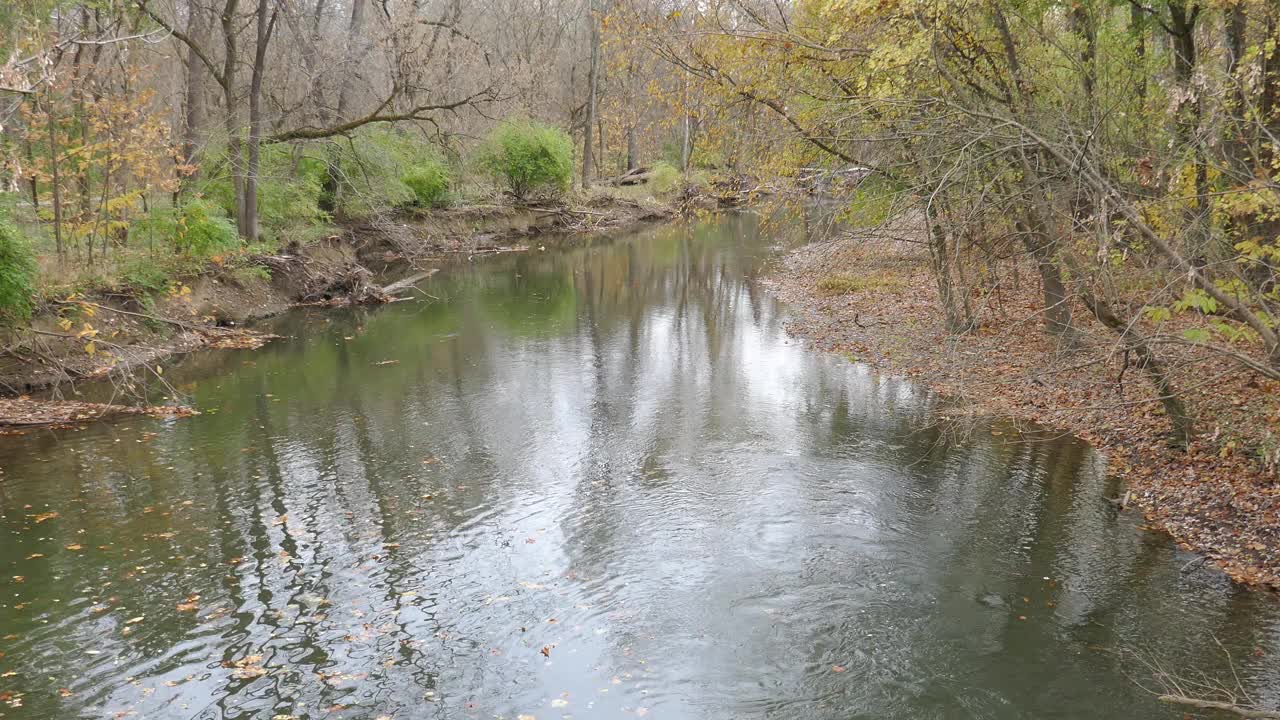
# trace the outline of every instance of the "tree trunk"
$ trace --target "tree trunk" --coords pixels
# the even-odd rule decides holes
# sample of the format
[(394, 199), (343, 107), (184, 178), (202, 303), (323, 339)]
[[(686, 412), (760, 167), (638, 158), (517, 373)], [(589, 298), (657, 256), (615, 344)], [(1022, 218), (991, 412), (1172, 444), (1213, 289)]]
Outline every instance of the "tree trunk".
[[(193, 48), (187, 46), (186, 61), (186, 103), (183, 136), (182, 163), (194, 167), (204, 116), (205, 84), (207, 70)], [(188, 34), (195, 43), (202, 44), (207, 42), (207, 27), (204, 9), (194, 1), (190, 8), (191, 15), (188, 20)], [(181, 184), (177, 192), (181, 192), (182, 186), (196, 179), (196, 171), (189, 170), (185, 176), (179, 178)]]
[(1045, 331), (1051, 334), (1069, 338), (1072, 331), (1070, 305), (1066, 286), (1055, 258), (1057, 243), (1050, 234), (1041, 213), (1032, 206), (1026, 210), (1027, 221), (1018, 223), (1024, 246), (1036, 264), (1042, 287), (1043, 323)]
[[(86, 114), (85, 89), (88, 80), (85, 74), (83, 58), (85, 46), (77, 44), (73, 59), (73, 94), (78, 120), (81, 147), (89, 147), (89, 122)], [(82, 162), (77, 163), (76, 186), (79, 197), (79, 206), (76, 213), (78, 222), (86, 222), (89, 216), (91, 192), (88, 163)], [(87, 9), (82, 9), (81, 32), (87, 37), (90, 33), (90, 16)]]
[(1080, 36), (1084, 43), (1079, 59), (1081, 66), (1081, 80), (1086, 99), (1092, 109), (1096, 79), (1096, 32), (1085, 4), (1077, 2), (1072, 5), (1069, 17), (1072, 32)]
[[(349, 19), (347, 52), (344, 65), (344, 74), (340, 87), (336, 110), (337, 120), (342, 122), (348, 119), (349, 107), (355, 94), (357, 76), (354, 70), (365, 54), (364, 35), (364, 19), (367, 0), (353, 0), (351, 14)], [(332, 146), (328, 156), (328, 170), (322, 193), (322, 209), (333, 213), (338, 207), (342, 188), (341, 179), (340, 157)]]
[(688, 112), (688, 79), (686, 76), (684, 80), (683, 107), (684, 113), (682, 127), (681, 153), (680, 157), (681, 173), (687, 177), (689, 169), (691, 152), (691, 118)]
[(966, 331), (968, 323), (961, 321), (961, 314), (956, 303), (946, 231), (932, 212), (926, 211), (926, 221), (929, 227), (930, 240), (929, 245), (930, 257), (939, 291), (939, 296), (944, 312), (944, 322), (947, 333), (955, 334)]
[(248, 159), (245, 186), (245, 227), (241, 230), (244, 237), (250, 244), (258, 240), (258, 209), (257, 184), (259, 173), (262, 130), (261, 105), (262, 84), (265, 73), (266, 54), (277, 16), (275, 11), (268, 13), (270, 0), (258, 0), (256, 15), (256, 45), (250, 85), (249, 108)]
[(1050, 248), (1042, 246), (1032, 251), (1041, 280), (1044, 309), (1044, 324), (1046, 331), (1063, 337), (1071, 332), (1071, 310), (1066, 289), (1060, 269), (1053, 260)]
[(1172, 437), (1179, 447), (1186, 447), (1194, 437), (1195, 424), (1172, 381), (1164, 364), (1152, 349), (1147, 339), (1136, 327), (1136, 323), (1117, 316), (1108, 303), (1091, 289), (1083, 275), (1083, 270), (1068, 258), (1068, 263), (1076, 279), (1075, 288), (1080, 299), (1095, 317), (1105, 326), (1121, 337), (1127, 352), (1132, 352), (1137, 359), (1136, 366), (1143, 370), (1155, 387), (1160, 401), (1171, 424)]
[(588, 19), (590, 26), (590, 37), (591, 49), (588, 88), (588, 95), (584, 128), (583, 160), (581, 185), (583, 189), (589, 188), (595, 171), (592, 143), (593, 129), (596, 125), (596, 98), (598, 86), (599, 60), (599, 35), (596, 23), (594, 1), (588, 4)]
[[(1258, 135), (1264, 135), (1262, 129), (1267, 128), (1273, 136), (1280, 137), (1280, 50), (1262, 56), (1262, 80), (1263, 86), (1259, 103), (1260, 113)], [(1280, 42), (1280, 10), (1273, 4), (1266, 10), (1265, 33), (1264, 38)], [(1274, 163), (1276, 159), (1274, 155), (1275, 147), (1273, 143), (1264, 143), (1265, 147), (1272, 148), (1263, 155), (1264, 161)]]
[(56, 247), (56, 252), (59, 258), (63, 257), (64, 249), (62, 230), (63, 214), (61, 190), (59, 172), (59, 161), (60, 147), (57, 139), (56, 124), (53, 108), (46, 102), (46, 114), (51, 166), (51, 182), (54, 232)]
[(605, 144), (605, 129), (603, 119), (597, 114), (597, 123), (598, 151), (596, 157), (598, 167), (605, 172), (611, 172), (605, 165), (607, 159)]
[(38, 212), (40, 208), (39, 195), (39, 182), (35, 170), (35, 161), (34, 146), (29, 137), (25, 141), (25, 150), (29, 175), (30, 193), (33, 210)]
[(1147, 62), (1147, 22), (1138, 3), (1129, 6), (1129, 32), (1133, 34), (1133, 53), (1138, 62), (1138, 105), (1140, 110), (1147, 105), (1147, 71), (1141, 67)]
[(245, 168), (237, 99), (235, 91), (238, 56), (236, 16), (239, 0), (226, 0), (220, 19), (223, 37), (224, 53), (224, 63), (220, 80), (222, 86), (225, 109), (225, 127), (228, 137), (228, 169), (232, 180), (236, 225), (241, 237), (247, 237), (247, 229), (245, 197)]
[(626, 171), (630, 172), (638, 167), (636, 131), (634, 124), (629, 122), (626, 133)]
[(1187, 220), (1187, 241), (1185, 245), (1187, 254), (1193, 258), (1202, 256), (1207, 232), (1206, 202), (1208, 189), (1207, 166), (1199, 136), (1202, 108), (1194, 82), (1197, 59), (1195, 29), (1201, 7), (1193, 4), (1189, 11), (1183, 0), (1169, 0), (1170, 20), (1169, 29), (1172, 43), (1174, 79), (1179, 93), (1175, 116), (1175, 134), (1177, 145), (1175, 152), (1186, 153), (1193, 165), (1195, 188), (1195, 196)]

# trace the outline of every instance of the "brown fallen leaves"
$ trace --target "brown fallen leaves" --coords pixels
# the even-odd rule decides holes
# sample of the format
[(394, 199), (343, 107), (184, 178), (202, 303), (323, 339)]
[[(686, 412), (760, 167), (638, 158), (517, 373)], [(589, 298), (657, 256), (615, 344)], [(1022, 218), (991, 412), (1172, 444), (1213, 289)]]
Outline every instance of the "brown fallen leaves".
[(263, 655), (250, 655), (240, 660), (227, 662), (222, 663), (224, 667), (233, 669), (232, 676), (238, 679), (251, 680), (265, 675), (267, 672), (260, 664), (263, 659)]
[(197, 414), (193, 409), (180, 406), (148, 406), (140, 407), (61, 400), (40, 400), (24, 397), (14, 398), (0, 398), (0, 427), (11, 426), (71, 426), (124, 416), (187, 417)]

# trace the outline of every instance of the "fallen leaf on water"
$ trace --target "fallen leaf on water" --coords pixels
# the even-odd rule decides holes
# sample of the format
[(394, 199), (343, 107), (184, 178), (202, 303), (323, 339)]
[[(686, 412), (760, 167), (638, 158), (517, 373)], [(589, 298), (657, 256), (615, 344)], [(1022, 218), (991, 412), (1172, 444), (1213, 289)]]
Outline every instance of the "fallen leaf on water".
[(67, 688), (61, 688), (58, 692), (60, 696), (65, 698), (71, 696), (72, 694), (71, 690)]
[(137, 616), (126, 621), (126, 625), (133, 625), (144, 621), (146, 616)]
[(79, 551), (83, 549), (82, 545), (78, 544), (70, 544), (65, 546), (67, 550), (72, 551)]
[(238, 679), (253, 679), (266, 674), (266, 670), (258, 665), (264, 657), (260, 655), (252, 655), (246, 657), (241, 660), (228, 663), (224, 662), (222, 666), (234, 668), (232, 675)]
[(32, 516), (36, 523), (42, 523), (48, 520), (56, 518), (60, 515), (56, 512), (48, 512), (46, 513), (42, 513)]
[(835, 673), (842, 673), (846, 671), (846, 667), (839, 665), (832, 665), (831, 671)]
[(543, 646), (540, 651), (542, 655), (549, 658), (551, 650), (551, 646)]

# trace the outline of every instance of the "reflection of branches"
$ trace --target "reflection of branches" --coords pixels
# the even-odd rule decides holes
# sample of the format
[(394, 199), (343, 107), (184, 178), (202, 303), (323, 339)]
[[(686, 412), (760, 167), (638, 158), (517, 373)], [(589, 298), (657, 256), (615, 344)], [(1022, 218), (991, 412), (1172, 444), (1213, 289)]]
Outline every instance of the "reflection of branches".
[(1225, 657), (1231, 677), (1230, 684), (1202, 673), (1192, 676), (1181, 676), (1168, 671), (1157, 657), (1134, 653), (1139, 662), (1151, 672), (1155, 683), (1155, 687), (1148, 687), (1139, 682), (1138, 686), (1153, 694), (1162, 702), (1210, 710), (1217, 710), (1252, 719), (1280, 719), (1280, 711), (1262, 708), (1244, 687), (1230, 653), (1216, 636), (1212, 638)]

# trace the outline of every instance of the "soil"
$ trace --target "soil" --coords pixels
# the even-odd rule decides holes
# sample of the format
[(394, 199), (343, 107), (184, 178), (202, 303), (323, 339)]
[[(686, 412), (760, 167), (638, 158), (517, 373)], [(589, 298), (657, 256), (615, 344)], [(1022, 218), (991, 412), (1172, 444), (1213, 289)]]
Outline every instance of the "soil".
[(272, 255), (244, 255), (209, 263), (200, 274), (179, 280), (166, 292), (152, 295), (128, 289), (106, 290), (47, 303), (38, 309), (29, 327), (0, 338), (0, 430), (35, 424), (77, 423), (142, 412), (180, 414), (181, 409), (85, 404), (61, 398), (80, 381), (127, 377), (138, 370), (156, 372), (156, 364), (169, 356), (201, 349), (257, 347), (273, 338), (253, 330), (251, 324), (299, 305), (338, 305), (387, 302), (393, 298), (384, 289), (426, 274), (453, 259), (524, 250), (520, 242), (532, 237), (574, 234), (667, 219), (674, 213), (665, 206), (602, 195), (576, 206), (556, 205), (529, 206), (489, 205), (436, 210), (372, 223), (346, 224), (331, 236), (307, 245), (291, 245)]
[(1161, 349), (1200, 427), (1197, 439), (1185, 448), (1170, 446), (1170, 426), (1153, 387), (1124, 355), (1113, 334), (1092, 319), (1083, 307), (1075, 308), (1073, 323), (1081, 333), (1069, 348), (1041, 329), (1040, 290), (1034, 268), (1020, 271), (1021, 282), (971, 299), (981, 309), (978, 329), (956, 337), (944, 331), (937, 288), (920, 244), (866, 241), (847, 237), (793, 250), (770, 281), (775, 291), (801, 312), (788, 330), (819, 348), (925, 383), (948, 398), (946, 415), (1007, 417), (1081, 437), (1107, 458), (1109, 471), (1123, 479), (1126, 490), (1115, 501), (1144, 512), (1147, 528), (1168, 533), (1182, 548), (1202, 553), (1235, 580), (1250, 585), (1280, 590), (1280, 480), (1277, 476), (1276, 438), (1280, 436), (1280, 384), (1239, 368), (1228, 359)]

